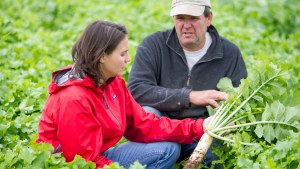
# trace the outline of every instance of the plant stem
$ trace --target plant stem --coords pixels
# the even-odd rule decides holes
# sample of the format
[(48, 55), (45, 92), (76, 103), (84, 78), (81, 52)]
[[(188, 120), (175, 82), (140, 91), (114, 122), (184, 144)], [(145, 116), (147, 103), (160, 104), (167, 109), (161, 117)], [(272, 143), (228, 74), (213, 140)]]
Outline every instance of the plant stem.
[[(236, 142), (234, 140), (224, 137), (221, 136), (214, 133), (210, 131), (207, 131), (207, 135), (208, 133), (211, 137), (216, 138), (220, 140), (221, 140), (233, 143)], [(241, 144), (246, 145), (255, 145), (252, 143), (240, 142)]]
[(230, 126), (221, 127), (214, 130), (209, 130), (214, 133), (217, 132), (227, 130), (234, 129), (238, 128), (243, 127), (254, 125), (261, 124), (279, 124), (289, 126), (294, 128), (298, 130), (299, 130), (299, 128), (288, 123), (275, 121), (258, 121), (254, 122), (242, 124)]

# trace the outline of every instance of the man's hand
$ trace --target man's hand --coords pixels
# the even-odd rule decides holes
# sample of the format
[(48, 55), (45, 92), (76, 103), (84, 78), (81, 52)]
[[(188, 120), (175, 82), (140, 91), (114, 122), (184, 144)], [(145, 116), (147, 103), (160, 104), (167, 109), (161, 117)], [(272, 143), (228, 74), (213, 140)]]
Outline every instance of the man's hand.
[(209, 105), (213, 107), (214, 108), (218, 108), (219, 106), (219, 104), (215, 101), (222, 100), (227, 100), (229, 95), (224, 92), (222, 92), (214, 90), (205, 90), (203, 91), (191, 91), (190, 95), (189, 96), (190, 102), (195, 105), (201, 106), (205, 106)]

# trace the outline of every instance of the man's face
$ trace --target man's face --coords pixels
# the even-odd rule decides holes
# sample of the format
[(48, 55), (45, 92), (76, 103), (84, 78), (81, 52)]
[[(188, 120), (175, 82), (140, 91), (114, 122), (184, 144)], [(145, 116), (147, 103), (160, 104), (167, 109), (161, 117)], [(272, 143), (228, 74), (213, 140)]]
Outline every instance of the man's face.
[(184, 49), (190, 51), (195, 51), (199, 50), (204, 46), (205, 42), (205, 34), (207, 30), (207, 27), (211, 25), (212, 14), (210, 14), (207, 18), (203, 15), (199, 16), (183, 15), (175, 15), (173, 18), (177, 35), (180, 43), (183, 48)]

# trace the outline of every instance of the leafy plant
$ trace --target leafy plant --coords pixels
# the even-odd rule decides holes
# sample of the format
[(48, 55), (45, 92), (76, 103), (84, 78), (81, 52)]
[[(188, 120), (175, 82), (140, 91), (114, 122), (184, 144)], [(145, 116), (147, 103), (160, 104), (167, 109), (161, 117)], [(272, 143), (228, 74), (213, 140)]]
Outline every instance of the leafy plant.
[[(204, 134), (201, 138), (197, 146), (187, 162), (185, 168), (197, 168), (197, 167), (204, 157), (214, 138), (228, 142), (241, 144), (244, 145), (253, 145), (265, 140), (268, 144), (276, 143), (276, 141), (283, 140), (289, 136), (291, 131), (299, 133), (300, 129), (300, 108), (285, 106), (277, 100), (283, 95), (286, 94), (284, 86), (287, 85), (283, 77), (288, 76), (288, 72), (283, 72), (273, 64), (269, 64), (261, 63), (250, 73), (248, 78), (243, 80), (238, 88), (233, 88), (230, 79), (226, 78), (222, 79), (217, 86), (224, 91), (231, 94), (229, 100), (224, 102), (214, 114), (212, 119)], [(232, 134), (225, 135), (229, 130)]]

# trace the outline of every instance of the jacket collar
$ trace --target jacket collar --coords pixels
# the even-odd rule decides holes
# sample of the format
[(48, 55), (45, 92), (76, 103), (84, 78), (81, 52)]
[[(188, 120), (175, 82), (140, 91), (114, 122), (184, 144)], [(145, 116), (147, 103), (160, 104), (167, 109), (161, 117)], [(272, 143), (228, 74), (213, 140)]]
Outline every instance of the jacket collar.
[[(67, 73), (72, 70), (73, 65), (71, 65), (56, 71), (52, 73), (52, 80), (49, 86), (48, 91), (49, 89), (49, 94), (52, 94), (58, 92), (60, 89), (65, 88), (71, 86), (83, 86), (89, 88), (95, 92), (98, 93), (103, 93), (103, 91), (108, 85), (114, 81), (115, 77), (108, 79), (105, 84), (100, 87), (98, 87), (96, 86), (94, 81), (87, 75), (83, 75), (83, 77), (79, 77), (74, 79), (68, 79), (68, 74)], [(66, 77), (61, 76), (58, 76), (58, 74), (66, 74), (66, 76), (67, 79), (64, 79), (62, 84), (58, 84), (57, 82), (58, 82), (57, 78), (64, 78)]]
[[(207, 62), (215, 59), (219, 59), (223, 58), (223, 48), (221, 42), (221, 38), (213, 25), (212, 25), (210, 26), (209, 26), (207, 31), (209, 32), (212, 38), (212, 43), (207, 52), (201, 60), (201, 62)], [(166, 41), (167, 46), (183, 58), (185, 58), (185, 55), (183, 50), (180, 44), (176, 33), (175, 26), (170, 32)]]

